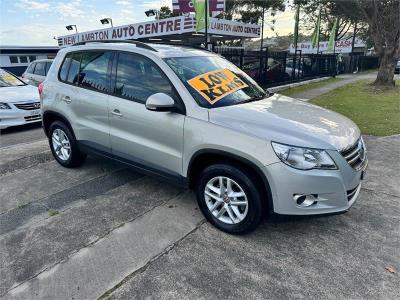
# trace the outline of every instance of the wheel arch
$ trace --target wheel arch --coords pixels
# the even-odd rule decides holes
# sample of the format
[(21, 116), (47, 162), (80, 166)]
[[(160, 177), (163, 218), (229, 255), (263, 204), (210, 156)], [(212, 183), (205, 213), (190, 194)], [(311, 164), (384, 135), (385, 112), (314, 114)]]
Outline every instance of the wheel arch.
[(203, 169), (212, 164), (219, 163), (231, 163), (239, 165), (250, 171), (255, 176), (257, 180), (257, 184), (261, 190), (267, 202), (267, 207), (268, 211), (273, 212), (273, 203), (271, 190), (270, 185), (266, 177), (260, 168), (253, 162), (247, 159), (231, 153), (222, 150), (212, 149), (203, 149), (198, 151), (192, 156), (188, 165), (187, 174), (188, 184), (189, 188), (193, 188), (196, 182), (198, 177)]
[(42, 120), (43, 124), (43, 128), (45, 132), (46, 136), (48, 136), (50, 125), (55, 121), (60, 121), (66, 124), (71, 131), (71, 132), (74, 136), (75, 137), (74, 131), (73, 130), (71, 124), (67, 118), (61, 114), (57, 112), (53, 111), (49, 110), (51, 111), (45, 111), (43, 114)]

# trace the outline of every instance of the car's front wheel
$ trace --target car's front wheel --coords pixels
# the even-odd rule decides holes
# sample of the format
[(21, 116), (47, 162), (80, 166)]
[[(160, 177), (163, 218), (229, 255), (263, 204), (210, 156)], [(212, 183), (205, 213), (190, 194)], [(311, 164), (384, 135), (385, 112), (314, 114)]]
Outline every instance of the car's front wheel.
[(51, 150), (54, 157), (62, 166), (70, 168), (77, 167), (81, 165), (85, 161), (86, 155), (80, 152), (74, 136), (69, 128), (64, 123), (59, 121), (55, 121), (50, 125), (48, 137)]
[(263, 201), (258, 187), (256, 178), (247, 170), (238, 165), (230, 164), (215, 164), (204, 169), (200, 175), (196, 187), (196, 191), (198, 203), (207, 220), (215, 226), (223, 231), (234, 234), (238, 234), (248, 232), (257, 227), (263, 216)]

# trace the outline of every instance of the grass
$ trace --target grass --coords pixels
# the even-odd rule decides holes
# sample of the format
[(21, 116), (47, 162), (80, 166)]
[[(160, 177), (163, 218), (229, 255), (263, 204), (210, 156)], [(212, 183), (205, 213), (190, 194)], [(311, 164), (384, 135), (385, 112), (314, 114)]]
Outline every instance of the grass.
[(51, 217), (56, 215), (59, 214), (59, 211), (51, 209), (48, 210), (48, 215)]
[(336, 77), (332, 77), (332, 78), (327, 79), (317, 82), (315, 82), (299, 86), (291, 88), (286, 89), (278, 92), (277, 93), (287, 96), (291, 96), (298, 93), (311, 89), (319, 88), (328, 84), (342, 80), (342, 79)]
[(311, 100), (310, 103), (312, 103), (337, 112), (346, 116), (354, 121), (359, 127), (362, 133), (371, 135), (384, 136), (400, 134), (400, 80), (396, 81), (396, 87), (393, 89), (379, 89), (370, 85), (368, 80), (362, 80), (341, 87)]

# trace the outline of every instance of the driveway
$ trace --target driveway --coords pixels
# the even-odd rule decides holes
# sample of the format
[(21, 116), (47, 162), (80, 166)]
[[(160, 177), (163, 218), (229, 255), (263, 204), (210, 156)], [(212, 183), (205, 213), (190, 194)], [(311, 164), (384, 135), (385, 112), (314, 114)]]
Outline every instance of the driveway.
[(400, 136), (378, 137), (365, 136), (371, 162), (359, 199), (347, 214), (316, 218), (266, 219), (257, 230), (245, 236), (231, 236), (216, 230), (204, 220), (197, 207), (193, 193), (126, 169), (123, 165), (97, 158), (90, 158), (82, 168), (73, 170), (62, 168), (52, 159), (45, 139), (0, 148), (0, 292), (3, 299), (141, 299), (146, 298), (177, 299), (253, 298), (272, 299), (300, 298), (359, 299), (400, 299), (399, 275), (400, 249), (399, 219), (400, 215), (400, 177), (399, 172)]

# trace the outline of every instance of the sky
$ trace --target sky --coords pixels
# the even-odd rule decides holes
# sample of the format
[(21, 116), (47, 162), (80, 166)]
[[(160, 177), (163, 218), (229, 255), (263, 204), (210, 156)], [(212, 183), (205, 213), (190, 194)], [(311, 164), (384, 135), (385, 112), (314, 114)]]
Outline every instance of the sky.
[[(109, 25), (102, 25), (99, 20), (108, 17), (112, 18), (114, 26), (136, 23), (151, 20), (151, 18), (146, 17), (144, 12), (149, 9), (156, 9), (166, 5), (171, 6), (172, 0), (61, 0), (0, 0), (0, 45), (28, 45), (32, 46), (43, 45), (57, 45), (53, 37), (61, 36), (69, 33), (64, 26), (71, 24), (76, 24), (79, 32), (102, 28)], [(265, 27), (264, 36), (271, 37), (277, 34), (284, 35), (293, 31), (294, 24), (292, 11), (288, 10), (287, 11), (276, 14), (275, 32), (271, 30), (269, 25)]]

